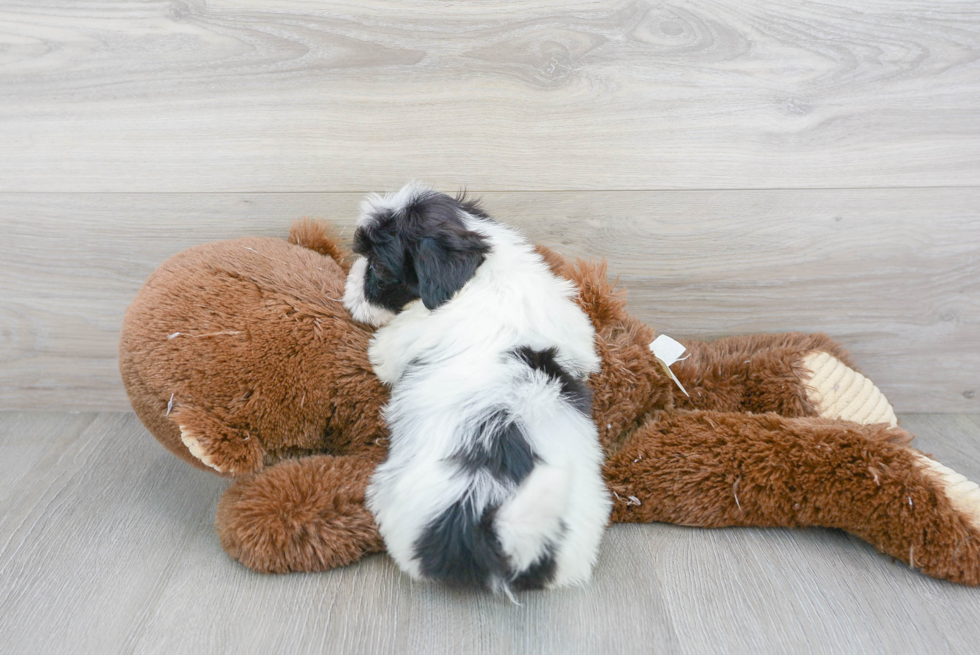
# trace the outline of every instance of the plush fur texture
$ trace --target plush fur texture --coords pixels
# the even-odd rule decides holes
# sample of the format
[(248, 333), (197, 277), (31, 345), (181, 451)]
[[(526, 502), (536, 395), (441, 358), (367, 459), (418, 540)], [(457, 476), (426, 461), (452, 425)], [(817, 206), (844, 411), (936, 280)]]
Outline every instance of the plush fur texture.
[[(247, 238), (198, 246), (173, 256), (151, 275), (126, 313), (120, 343), (120, 369), (134, 408), (144, 423), (170, 451), (202, 469), (204, 457), (221, 474), (238, 475), (254, 471), (285, 457), (324, 452), (339, 454), (362, 451), (387, 432), (379, 412), (387, 393), (371, 371), (366, 348), (373, 331), (352, 321), (341, 303), (345, 271), (335, 260), (276, 239)], [(293, 238), (314, 237), (322, 244), (323, 231), (313, 234), (301, 226)], [(201, 455), (191, 456), (189, 442), (194, 443)]]
[(223, 547), (230, 556), (253, 569), (279, 571), (297, 570), (298, 562), (302, 570), (325, 570), (354, 562), (367, 553), (383, 551), (384, 545), (374, 520), (364, 506), (365, 490), (378, 461), (358, 456), (314, 456), (296, 460), (288, 460), (267, 469), (250, 484), (232, 486), (221, 499), (222, 528), (219, 533)]
[(624, 449), (607, 462), (606, 477), (612, 491), (621, 498), (632, 496), (634, 500), (614, 506), (614, 522), (665, 522), (704, 527), (745, 526), (826, 527), (843, 529), (927, 574), (970, 585), (980, 585), (980, 523), (955, 507), (946, 487), (924, 468), (925, 456), (909, 447), (912, 436), (900, 429), (817, 418), (787, 418), (774, 414), (752, 415), (705, 411), (671, 415), (642, 428)]
[[(626, 311), (624, 293), (609, 282), (604, 262), (572, 262), (543, 247), (540, 251), (554, 271), (578, 287), (577, 301), (592, 321), (602, 368), (587, 381), (593, 392), (592, 412), (606, 456), (605, 477), (614, 497), (613, 521), (666, 521), (692, 526), (758, 525), (795, 527), (825, 525), (846, 530), (927, 574), (971, 585), (980, 585), (980, 523), (920, 452), (909, 446), (905, 431), (816, 418), (802, 374), (804, 358), (818, 350), (851, 364), (840, 346), (824, 335), (750, 335), (709, 343), (684, 341), (694, 356), (672, 367), (691, 394), (690, 399), (676, 390), (648, 349), (655, 332)], [(344, 565), (384, 548), (373, 519), (362, 501), (370, 477), (385, 452), (386, 429), (379, 417), (388, 393), (372, 373), (366, 354), (371, 331), (352, 321), (339, 303), (346, 272), (330, 258), (270, 238), (213, 243), (176, 255), (153, 274), (127, 313), (120, 348), (121, 371), (134, 408), (152, 434), (179, 457), (213, 473), (186, 449), (168, 403), (210, 409), (211, 418), (232, 417), (216, 434), (277, 421), (282, 432), (303, 434), (303, 425), (326, 426), (307, 430), (306, 443), (294, 451), (276, 429), (255, 431), (262, 444), (264, 469), (240, 475), (219, 502), (216, 527), (228, 554), (258, 572), (321, 571)], [(207, 319), (220, 331), (260, 319), (274, 326), (252, 332), (255, 348), (231, 356), (224, 341), (204, 336), (181, 343), (166, 336)], [(248, 387), (263, 395), (292, 397), (285, 389), (321, 390), (320, 403), (292, 405), (293, 414), (265, 404), (242, 405), (235, 402)], [(304, 358), (318, 364), (277, 368), (266, 376), (264, 357)], [(294, 304), (315, 311), (322, 325), (319, 334), (285, 308)], [(310, 245), (319, 252), (331, 252), (317, 236)], [(250, 293), (281, 311), (267, 313)], [(265, 266), (266, 257), (276, 257), (276, 267)], [(324, 291), (307, 294), (311, 284)]]
[(602, 455), (590, 414), (591, 398), (583, 378), (599, 369), (592, 324), (572, 299), (576, 292), (568, 281), (554, 275), (537, 252), (516, 231), (490, 219), (473, 204), (414, 184), (395, 194), (368, 200), (354, 238), (354, 251), (363, 256), (348, 275), (345, 303), (355, 318), (381, 325), (368, 348), (375, 374), (393, 391), (384, 413), (391, 435), (388, 458), (378, 467), (367, 493), (368, 506), (377, 520), (388, 551), (403, 570), (415, 578), (503, 591), (579, 584), (589, 580), (611, 505), (601, 475)]

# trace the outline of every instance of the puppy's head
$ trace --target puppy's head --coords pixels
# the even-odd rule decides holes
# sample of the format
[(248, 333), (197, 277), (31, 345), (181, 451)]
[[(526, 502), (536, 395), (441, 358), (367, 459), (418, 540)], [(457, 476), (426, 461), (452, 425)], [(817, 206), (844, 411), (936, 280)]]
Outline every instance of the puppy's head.
[(434, 310), (450, 300), (474, 274), (490, 248), (485, 237), (467, 228), (467, 222), (485, 217), (475, 203), (452, 197), (415, 184), (409, 184), (397, 193), (370, 197), (363, 202), (352, 249), (361, 256), (351, 268), (346, 285), (344, 304), (356, 320), (376, 326), (386, 324), (409, 303), (420, 298), (427, 309)]

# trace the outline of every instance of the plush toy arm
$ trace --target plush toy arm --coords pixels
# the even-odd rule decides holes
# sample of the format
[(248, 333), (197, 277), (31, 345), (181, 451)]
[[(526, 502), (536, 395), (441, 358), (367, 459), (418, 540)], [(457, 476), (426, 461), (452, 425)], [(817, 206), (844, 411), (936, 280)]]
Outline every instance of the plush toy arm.
[(842, 418), (860, 423), (887, 423), (894, 426), (897, 420), (889, 403), (873, 383), (855, 370), (849, 356), (842, 346), (824, 334), (785, 333), (728, 337), (713, 342), (681, 341), (691, 355), (671, 367), (690, 395), (686, 395), (675, 386), (673, 393), (677, 408), (732, 412), (775, 413), (788, 417), (820, 416), (826, 418)]
[(365, 555), (384, 550), (383, 542), (370, 513), (364, 505), (364, 494), (376, 464), (376, 460), (358, 456), (312, 456), (297, 460), (288, 460), (236, 481), (225, 493), (219, 503), (216, 521), (216, 528), (223, 546), (229, 556), (257, 572), (280, 573), (294, 571), (322, 571), (355, 562)]
[(643, 426), (606, 465), (606, 478), (615, 496), (614, 522), (665, 522), (704, 527), (741, 526), (829, 527), (843, 529), (931, 576), (971, 585), (980, 585), (980, 488), (907, 445), (912, 436), (900, 429), (815, 418), (785, 418), (772, 414), (758, 415), (697, 411), (678, 414)]

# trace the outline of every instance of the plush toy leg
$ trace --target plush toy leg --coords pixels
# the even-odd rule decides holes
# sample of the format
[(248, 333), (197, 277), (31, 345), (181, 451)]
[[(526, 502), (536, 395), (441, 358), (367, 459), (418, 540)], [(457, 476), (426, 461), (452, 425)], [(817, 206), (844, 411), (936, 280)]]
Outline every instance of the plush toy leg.
[(931, 576), (971, 585), (980, 585), (980, 487), (908, 446), (911, 436), (900, 429), (815, 418), (788, 419), (774, 414), (756, 415), (697, 411), (678, 414), (643, 426), (606, 465), (606, 478), (615, 496), (614, 522), (665, 522), (704, 527), (741, 526), (819, 526), (843, 529)]
[(270, 573), (297, 571), (322, 571), (352, 563), (367, 554), (384, 550), (383, 542), (371, 515), (364, 505), (364, 493), (377, 462), (361, 457), (312, 456), (297, 460), (288, 460), (239, 480), (225, 492), (217, 508), (216, 527), (222, 544), (229, 556), (256, 571)]
[(237, 429), (223, 422), (209, 412), (192, 407), (185, 406), (174, 411), (172, 417), (179, 427), (181, 440), (193, 456), (219, 473), (239, 475), (261, 469), (265, 452), (257, 435), (253, 435), (247, 430)]
[(774, 413), (789, 417), (820, 416), (827, 418), (839, 418), (865, 424), (880, 423), (898, 424), (889, 402), (872, 382), (855, 370), (844, 348), (825, 334), (786, 333), (730, 337), (711, 342), (683, 341), (691, 356), (672, 367), (691, 396), (686, 396), (678, 389), (673, 390), (675, 405), (680, 408), (733, 412)]

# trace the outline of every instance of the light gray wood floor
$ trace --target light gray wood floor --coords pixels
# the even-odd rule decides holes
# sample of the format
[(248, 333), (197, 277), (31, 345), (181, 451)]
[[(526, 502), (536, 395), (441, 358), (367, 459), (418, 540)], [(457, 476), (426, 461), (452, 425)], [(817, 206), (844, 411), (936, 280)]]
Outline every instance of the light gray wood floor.
[[(412, 583), (382, 554), (329, 573), (271, 576), (254, 573), (226, 558), (212, 528), (215, 505), (227, 482), (184, 465), (155, 443), (132, 413), (0, 413), (0, 653), (394, 653), (599, 653), (830, 653), (975, 653), (980, 639), (980, 591), (927, 578), (842, 532), (826, 530), (731, 529), (705, 530), (658, 524), (612, 527), (605, 538), (593, 585), (583, 589), (523, 595), (521, 608), (486, 595), (456, 592)], [(903, 425), (918, 435), (918, 446), (971, 479), (980, 479), (980, 417), (968, 415), (904, 415)]]

